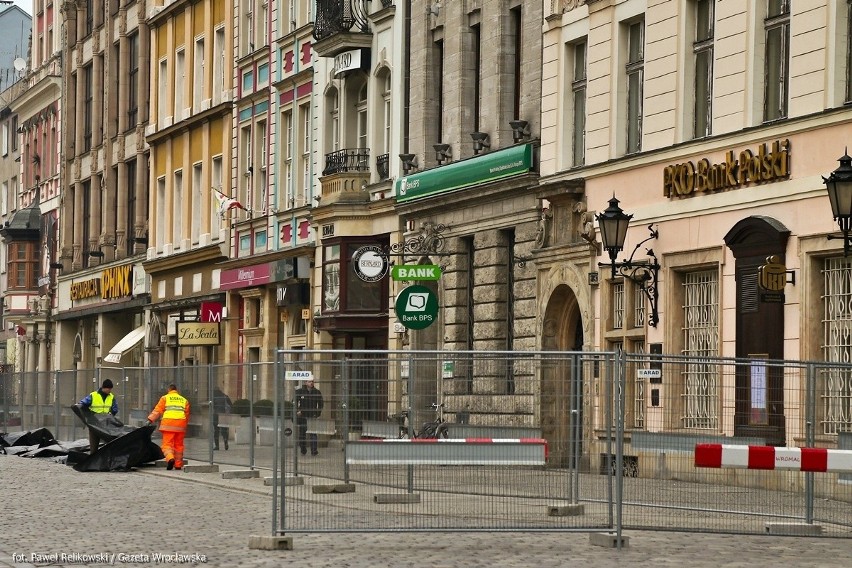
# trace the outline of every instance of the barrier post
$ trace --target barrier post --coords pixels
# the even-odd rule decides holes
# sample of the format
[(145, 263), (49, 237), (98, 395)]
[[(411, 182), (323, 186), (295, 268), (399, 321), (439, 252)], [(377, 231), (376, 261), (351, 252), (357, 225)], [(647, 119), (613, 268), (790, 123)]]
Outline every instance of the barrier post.
[[(408, 439), (414, 439), (415, 431), (415, 425), (412, 412), (412, 399), (414, 395), (414, 359), (412, 355), (409, 355), (408, 374), (407, 380), (408, 400), (408, 409), (407, 413), (408, 429)], [(413, 494), (414, 476), (414, 468), (413, 464), (407, 464), (407, 493)]]
[[(349, 394), (350, 390), (350, 367), (348, 358), (344, 358), (341, 362), (343, 379), (343, 397), (344, 401), (343, 424), (343, 429), (342, 440), (344, 453), (346, 450), (349, 436), (350, 414)], [(350, 469), (348, 461), (344, 460), (344, 484), (350, 484)]]
[[(816, 372), (814, 363), (809, 363), (806, 368), (806, 379), (805, 420), (805, 445), (808, 447), (813, 447), (815, 442), (816, 398)], [(812, 525), (814, 521), (814, 484), (815, 480), (813, 472), (805, 472), (805, 490), (804, 494), (805, 504), (805, 522)]]

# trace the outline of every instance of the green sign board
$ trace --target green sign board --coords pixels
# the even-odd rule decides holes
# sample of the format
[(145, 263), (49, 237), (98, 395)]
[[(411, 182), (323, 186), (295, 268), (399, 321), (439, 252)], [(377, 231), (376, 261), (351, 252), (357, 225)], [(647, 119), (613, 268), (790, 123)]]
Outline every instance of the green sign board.
[(412, 285), (403, 289), (398, 295), (395, 305), (397, 317), (406, 328), (417, 330), (426, 328), (437, 320), (438, 308), (438, 301), (436, 293), (424, 286), (418, 285)]
[(523, 144), (492, 152), (401, 178), (397, 180), (396, 191), (397, 201), (401, 202), (455, 190), (474, 185), (525, 173), (533, 167), (532, 144)]
[(396, 281), (434, 281), (440, 279), (442, 272), (440, 267), (436, 265), (397, 265), (392, 268), (391, 273), (392, 279)]

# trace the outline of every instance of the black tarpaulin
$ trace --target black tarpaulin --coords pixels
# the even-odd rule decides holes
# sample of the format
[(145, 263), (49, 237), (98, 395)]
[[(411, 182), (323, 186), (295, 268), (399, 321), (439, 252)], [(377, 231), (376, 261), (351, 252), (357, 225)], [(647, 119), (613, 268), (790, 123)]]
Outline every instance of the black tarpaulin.
[[(144, 464), (153, 462), (164, 457), (161, 448), (150, 439), (156, 427), (154, 424), (148, 424), (116, 438), (100, 448), (93, 454), (86, 457), (73, 465), (74, 470), (82, 472), (127, 470)], [(71, 465), (72, 459), (69, 454), (68, 464)]]
[(57, 443), (52, 433), (44, 427), (36, 430), (23, 432), (7, 433), (0, 436), (0, 446), (8, 447), (15, 446), (34, 446), (41, 447)]
[(156, 426), (151, 424), (138, 428), (124, 425), (120, 420), (108, 413), (93, 413), (88, 409), (73, 405), (72, 410), (88, 427), (108, 442), (91, 455), (84, 455), (77, 453), (69, 453), (67, 464), (72, 465), (76, 471), (106, 471), (125, 470), (158, 460), (164, 457), (159, 446), (152, 442), (151, 438)]

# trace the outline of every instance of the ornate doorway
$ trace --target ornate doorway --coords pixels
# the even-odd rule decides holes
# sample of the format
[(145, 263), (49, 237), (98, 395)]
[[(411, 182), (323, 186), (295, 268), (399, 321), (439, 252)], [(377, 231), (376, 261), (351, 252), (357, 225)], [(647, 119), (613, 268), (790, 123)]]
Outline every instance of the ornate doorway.
[(581, 351), (583, 343), (583, 330), (580, 310), (574, 293), (567, 285), (560, 285), (553, 291), (546, 308), (542, 326), (542, 350), (559, 352), (560, 356), (543, 360), (541, 374), (541, 415), (542, 435), (548, 442), (550, 465), (556, 467), (576, 466), (582, 453), (583, 399), (581, 364), (562, 354), (568, 351)]

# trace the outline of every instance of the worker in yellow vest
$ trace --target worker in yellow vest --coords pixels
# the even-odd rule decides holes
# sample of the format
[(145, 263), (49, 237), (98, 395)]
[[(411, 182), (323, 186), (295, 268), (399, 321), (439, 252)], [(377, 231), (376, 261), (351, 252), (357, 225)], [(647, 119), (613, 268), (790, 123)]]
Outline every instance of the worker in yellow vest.
[(184, 441), (190, 414), (190, 405), (188, 400), (179, 394), (175, 384), (170, 384), (167, 393), (161, 397), (156, 406), (148, 417), (148, 423), (153, 422), (162, 417), (159, 429), (162, 435), (162, 441), (161, 448), (167, 462), (167, 470), (183, 468)]
[[(105, 379), (100, 389), (94, 391), (78, 402), (78, 406), (82, 408), (87, 408), (92, 412), (96, 414), (105, 414), (109, 413), (115, 416), (118, 412), (118, 405), (112, 392), (113, 384), (110, 379)], [(89, 442), (90, 454), (94, 454), (98, 447), (101, 439), (97, 432), (89, 427)]]

